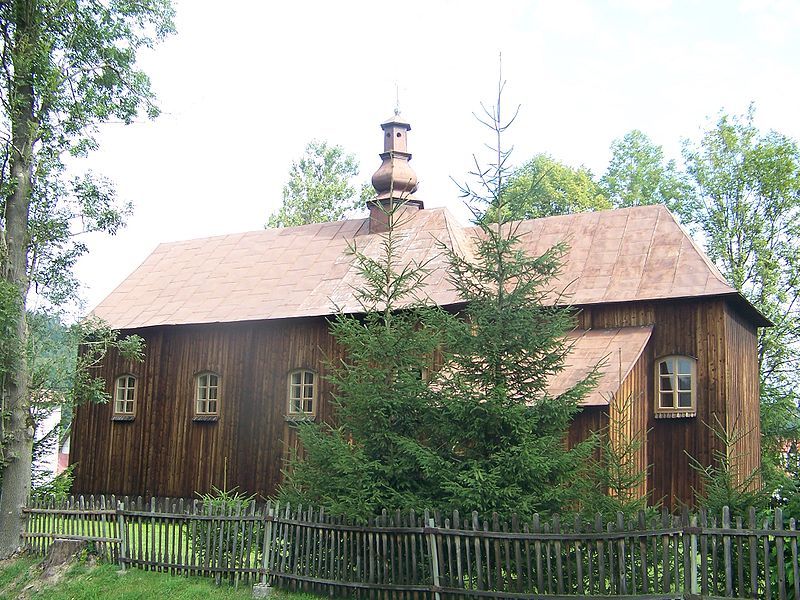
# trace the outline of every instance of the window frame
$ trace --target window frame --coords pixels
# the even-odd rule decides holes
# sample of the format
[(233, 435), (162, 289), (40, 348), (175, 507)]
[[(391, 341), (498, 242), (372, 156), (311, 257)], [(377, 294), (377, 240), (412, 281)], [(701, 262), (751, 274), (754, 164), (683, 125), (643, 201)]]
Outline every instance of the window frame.
[[(287, 411), (286, 416), (287, 420), (312, 420), (316, 417), (318, 400), (318, 374), (315, 370), (308, 368), (298, 368), (290, 371), (287, 375)], [(294, 410), (296, 400), (300, 401), (302, 405), (306, 401), (310, 401), (311, 405), (311, 410)], [(293, 388), (300, 387), (300, 396), (295, 399), (292, 395)], [(293, 383), (293, 376), (298, 374), (302, 377), (299, 383)], [(304, 394), (305, 390), (309, 385), (311, 388), (311, 396), (307, 398)], [(312, 383), (306, 383), (306, 374), (312, 375)]]
[[(138, 376), (126, 372), (119, 375), (114, 379), (113, 396), (112, 400), (113, 404), (112, 409), (112, 420), (117, 421), (133, 421), (137, 413)], [(132, 410), (128, 411), (118, 411), (118, 402), (127, 403), (131, 403)], [(124, 389), (126, 393), (126, 398), (119, 400), (118, 395), (121, 389)], [(118, 385), (122, 379), (126, 379), (126, 385), (122, 388)], [(132, 398), (127, 398), (128, 391), (132, 392)], [(131, 380), (133, 381), (133, 385), (129, 386)]]
[[(679, 354), (672, 354), (659, 357), (654, 362), (654, 392), (655, 418), (664, 418), (695, 417), (697, 413), (698, 396), (697, 391), (697, 359), (691, 355)], [(672, 393), (672, 406), (662, 406), (662, 394), (668, 394)], [(689, 393), (690, 402), (689, 406), (680, 406), (680, 394)], [(671, 369), (669, 373), (663, 375), (660, 368), (664, 362), (671, 362)], [(690, 377), (689, 387), (680, 387), (680, 377)], [(682, 371), (679, 365), (680, 360), (689, 362), (689, 372)], [(663, 380), (669, 380), (671, 389), (662, 389)]]
[[(218, 372), (211, 370), (205, 370), (195, 374), (194, 379), (194, 387), (192, 399), (193, 405), (193, 420), (198, 421), (217, 421), (220, 415), (222, 378)], [(215, 384), (211, 385), (210, 378), (203, 386), (200, 381), (205, 377), (209, 378), (211, 377), (217, 378)], [(215, 411), (208, 410), (209, 403), (215, 402)], [(215, 398), (210, 398), (210, 391), (213, 387), (215, 391)], [(201, 398), (201, 389), (206, 389), (206, 398)], [(201, 402), (205, 403), (205, 410), (201, 411), (200, 406)]]

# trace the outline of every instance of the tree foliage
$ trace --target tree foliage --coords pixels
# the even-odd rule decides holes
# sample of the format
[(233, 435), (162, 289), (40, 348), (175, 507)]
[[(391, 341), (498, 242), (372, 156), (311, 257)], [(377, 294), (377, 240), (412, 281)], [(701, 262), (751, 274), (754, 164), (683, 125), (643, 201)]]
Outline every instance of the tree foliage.
[(355, 156), (345, 152), (341, 146), (331, 145), (324, 141), (313, 140), (306, 146), (303, 156), (290, 166), (289, 179), (283, 189), (283, 203), (280, 209), (269, 218), (267, 227), (287, 227), (340, 220), (349, 212), (362, 208), (365, 194), (370, 194), (369, 190), (365, 187), (358, 193), (351, 180), (358, 175), (359, 169)]
[(678, 170), (674, 160), (665, 161), (662, 147), (653, 143), (647, 135), (638, 130), (633, 130), (611, 143), (612, 156), (606, 171), (599, 182), (600, 187), (613, 206), (618, 208), (656, 204), (664, 204), (674, 211), (687, 193), (687, 185)]
[(170, 0), (11, 0), (0, 4), (0, 91), (2, 143), (0, 157), (0, 281), (13, 292), (8, 306), (17, 312), (9, 331), (11, 341), (3, 384), (3, 446), (5, 461), (0, 499), (0, 556), (6, 556), (16, 549), (22, 524), (20, 509), (26, 499), (30, 483), (32, 424), (26, 304), (31, 284), (40, 297), (57, 304), (74, 295), (77, 286), (70, 269), (86, 248), (79, 234), (94, 231), (114, 232), (121, 226), (130, 207), (118, 202), (108, 182), (89, 172), (76, 176), (67, 174), (64, 156), (85, 157), (95, 146), (96, 125), (114, 119), (128, 124), (143, 111), (152, 117), (158, 113), (148, 77), (135, 66), (138, 50), (150, 47), (173, 30)]
[[(611, 208), (611, 204), (604, 195), (600, 186), (594, 181), (592, 173), (585, 167), (573, 168), (558, 161), (546, 154), (538, 154), (522, 166), (507, 174), (503, 182), (502, 196), (503, 218), (507, 220), (521, 220)], [(488, 206), (487, 211), (487, 219), (496, 220), (498, 206)]]
[(761, 379), (761, 409), (763, 442), (767, 460), (773, 460), (788, 439), (796, 439), (800, 431), (798, 407), (800, 320), (800, 149), (795, 141), (777, 132), (761, 133), (753, 123), (754, 111), (753, 107), (743, 116), (731, 116), (722, 113), (697, 143), (686, 142), (683, 153), (687, 171), (691, 179), (692, 191), (677, 207), (680, 217), (704, 243), (706, 251), (728, 281), (773, 322), (775, 326), (759, 329), (758, 356)]
[(705, 464), (694, 457), (689, 457), (691, 467), (698, 473), (702, 484), (700, 488), (693, 490), (697, 504), (708, 510), (710, 514), (721, 515), (724, 507), (728, 507), (733, 515), (745, 516), (750, 508), (765, 509), (769, 500), (769, 492), (758, 485), (759, 471), (742, 472), (747, 458), (737, 448), (742, 438), (750, 434), (735, 427), (729, 428), (715, 417), (714, 423), (705, 425), (719, 441), (719, 446), (713, 450), (713, 457), (710, 465)]
[[(446, 248), (452, 284), (467, 304), (460, 318), (450, 320), (445, 350), (446, 366), (440, 373), (441, 423), (437, 432), (438, 446), (448, 448), (451, 455), (444, 486), (454, 508), (473, 507), (483, 512), (519, 513), (523, 515), (564, 510), (581, 494), (582, 472), (593, 442), (588, 441), (571, 449), (566, 446), (567, 431), (583, 397), (596, 383), (597, 370), (557, 397), (548, 392), (548, 380), (562, 370), (570, 348), (565, 334), (575, 326), (571, 308), (544, 303), (546, 296), (552, 292), (547, 283), (558, 274), (565, 247), (559, 244), (537, 257), (527, 255), (521, 233), (511, 220), (524, 216), (506, 208), (514, 201), (513, 185), (522, 181), (518, 170), (507, 186), (509, 151), (502, 146), (503, 135), (515, 118), (504, 121), (501, 112), (503, 83), (499, 85), (496, 105), (485, 109), (480, 121), (491, 131), (493, 155), (487, 167), (478, 166), (472, 174), (478, 185), (461, 184), (461, 192), (476, 215), (480, 232), (468, 257)], [(525, 173), (534, 179), (547, 174), (540, 169)]]
[(439, 500), (442, 460), (429, 444), (428, 433), (434, 429), (436, 416), (434, 394), (423, 375), (428, 372), (440, 341), (444, 314), (439, 308), (427, 304), (417, 294), (427, 275), (427, 264), (405, 263), (399, 251), (397, 228), (401, 204), (388, 210), (389, 231), (381, 235), (380, 248), (376, 255), (367, 255), (354, 244), (350, 250), (363, 282), (355, 291), (364, 315), (340, 315), (331, 322), (331, 333), (344, 350), (343, 360), (331, 363), (337, 427), (322, 423), (297, 423), (304, 453), (292, 462), (280, 495), (284, 500), (322, 505), (334, 513), (364, 518), (384, 508), (422, 507)]

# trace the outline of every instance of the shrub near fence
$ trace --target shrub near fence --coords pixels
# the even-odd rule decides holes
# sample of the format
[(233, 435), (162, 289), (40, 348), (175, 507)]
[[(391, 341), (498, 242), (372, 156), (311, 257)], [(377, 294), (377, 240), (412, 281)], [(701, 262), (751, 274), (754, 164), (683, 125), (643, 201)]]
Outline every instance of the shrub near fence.
[(719, 519), (705, 514), (673, 516), (666, 513), (647, 519), (643, 513), (632, 523), (621, 517), (607, 524), (598, 518), (589, 526), (578, 520), (563, 524), (557, 516), (548, 522), (491, 519), (483, 520), (476, 515), (402, 512), (384, 513), (364, 524), (328, 516), (321, 510), (276, 505), (220, 506), (185, 500), (80, 497), (59, 505), (42, 501), (25, 509), (29, 516), (24, 540), (31, 551), (43, 555), (55, 538), (85, 539), (93, 543), (101, 554), (125, 568), (130, 566), (179, 574), (205, 575), (234, 583), (267, 581), (276, 587), (334, 595), (398, 598), (542, 598), (627, 596), (653, 599), (704, 597), (800, 599), (800, 568), (798, 564), (798, 532), (794, 518), (786, 524), (779, 509), (771, 519), (758, 522), (755, 513), (731, 519), (727, 509)]

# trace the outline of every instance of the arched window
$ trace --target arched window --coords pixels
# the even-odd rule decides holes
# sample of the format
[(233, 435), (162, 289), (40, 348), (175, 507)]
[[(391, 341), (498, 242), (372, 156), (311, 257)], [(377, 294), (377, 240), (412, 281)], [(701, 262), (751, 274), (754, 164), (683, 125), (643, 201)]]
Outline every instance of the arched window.
[(289, 374), (288, 381), (288, 411), (289, 415), (302, 416), (307, 416), (314, 415), (316, 410), (316, 375), (312, 370), (294, 370)]
[(217, 417), (219, 413), (220, 394), (219, 392), (220, 384), (220, 379), (219, 375), (213, 372), (204, 372), (196, 375), (195, 386), (195, 413), (196, 417)]
[(660, 357), (656, 362), (656, 416), (695, 416), (697, 411), (696, 372), (696, 361), (693, 357), (678, 355)]
[(117, 377), (115, 384), (113, 418), (117, 420), (130, 420), (134, 418), (136, 410), (136, 385), (137, 381), (135, 376), (128, 374)]

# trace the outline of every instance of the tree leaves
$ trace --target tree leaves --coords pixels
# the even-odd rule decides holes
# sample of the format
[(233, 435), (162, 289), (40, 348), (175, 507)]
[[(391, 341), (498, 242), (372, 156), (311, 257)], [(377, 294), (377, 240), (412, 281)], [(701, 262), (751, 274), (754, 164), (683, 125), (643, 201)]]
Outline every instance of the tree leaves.
[(762, 437), (765, 451), (778, 454), (785, 440), (795, 438), (800, 432), (798, 357), (797, 350), (800, 339), (800, 181), (800, 149), (795, 141), (774, 131), (763, 133), (754, 126), (754, 106), (745, 115), (733, 116), (722, 113), (697, 143), (685, 142), (683, 153), (693, 192), (676, 207), (681, 218), (704, 243), (707, 252), (729, 282), (774, 323), (774, 327), (760, 329), (758, 353), (761, 377), (762, 421)]
[(340, 220), (349, 212), (362, 208), (363, 189), (359, 196), (351, 182), (359, 171), (355, 155), (345, 153), (344, 149), (339, 145), (330, 146), (324, 141), (313, 140), (307, 145), (301, 159), (292, 163), (287, 184), (283, 187), (283, 203), (280, 209), (268, 219), (267, 227), (287, 227)]

